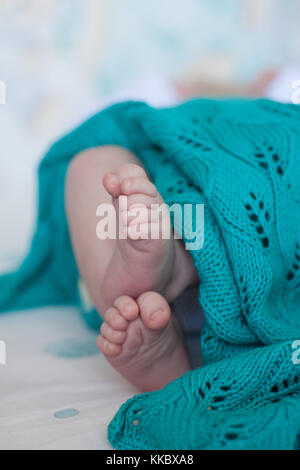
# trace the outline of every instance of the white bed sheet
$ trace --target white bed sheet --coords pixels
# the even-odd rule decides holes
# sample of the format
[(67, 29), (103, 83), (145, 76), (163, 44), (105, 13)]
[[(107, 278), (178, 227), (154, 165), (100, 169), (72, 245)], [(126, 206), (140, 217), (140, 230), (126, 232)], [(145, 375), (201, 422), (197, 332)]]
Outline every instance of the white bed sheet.
[[(0, 449), (111, 449), (107, 438), (107, 426), (122, 403), (137, 391), (114, 371), (95, 347), (96, 333), (87, 328), (76, 310), (63, 308), (46, 308), (2, 316), (0, 320), (1, 338), (6, 341), (7, 353), (7, 364), (0, 367)], [(76, 416), (63, 419), (55, 417), (56, 412), (73, 409), (79, 412)]]

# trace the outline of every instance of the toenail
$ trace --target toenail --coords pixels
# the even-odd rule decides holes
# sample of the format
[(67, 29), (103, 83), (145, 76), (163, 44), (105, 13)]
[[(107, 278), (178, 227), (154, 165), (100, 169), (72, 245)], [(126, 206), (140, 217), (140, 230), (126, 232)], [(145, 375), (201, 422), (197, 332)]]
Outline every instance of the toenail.
[(124, 312), (130, 314), (132, 310), (131, 306), (130, 304), (126, 304), (123, 309)]
[(117, 175), (113, 173), (111, 173), (110, 176), (111, 176), (111, 180), (114, 184), (118, 184), (119, 183), (119, 179)]
[(157, 317), (163, 313), (163, 311), (164, 310), (161, 309), (157, 310), (151, 313), (150, 315), (150, 319), (153, 320), (157, 318), (155, 317)]
[(132, 184), (132, 180), (129, 178), (125, 180), (124, 183), (123, 182), (125, 188), (128, 189), (130, 188)]

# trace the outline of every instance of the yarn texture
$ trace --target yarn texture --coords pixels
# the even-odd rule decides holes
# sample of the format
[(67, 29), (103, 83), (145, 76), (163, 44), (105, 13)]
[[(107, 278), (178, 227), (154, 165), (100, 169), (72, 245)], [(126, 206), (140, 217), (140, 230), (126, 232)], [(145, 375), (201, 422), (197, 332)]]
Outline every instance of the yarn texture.
[[(298, 449), (300, 440), (300, 366), (295, 359), (295, 341), (300, 341), (300, 107), (263, 100), (194, 100), (174, 108), (154, 109), (143, 103), (124, 103), (104, 110), (56, 143), (43, 160), (39, 169), (39, 208), (37, 225), (30, 252), (17, 272), (0, 277), (0, 311), (8, 311), (46, 305), (80, 305), (77, 285), (79, 276), (71, 246), (64, 207), (64, 185), (67, 168), (74, 155), (87, 148), (111, 144), (123, 146), (134, 152), (143, 162), (167, 204), (205, 204), (204, 247), (190, 252), (200, 277), (199, 300), (206, 320), (200, 338), (204, 366), (186, 374), (160, 391), (136, 396), (121, 407), (108, 429), (109, 441), (118, 449)], [(196, 227), (193, 215), (184, 221), (184, 242)]]

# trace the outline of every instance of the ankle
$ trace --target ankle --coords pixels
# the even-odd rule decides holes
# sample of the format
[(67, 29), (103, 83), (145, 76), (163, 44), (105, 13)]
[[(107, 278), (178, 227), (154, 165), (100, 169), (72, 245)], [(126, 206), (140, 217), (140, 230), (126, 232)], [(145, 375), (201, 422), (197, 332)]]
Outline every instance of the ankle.
[(173, 272), (170, 280), (168, 284), (164, 289), (163, 294), (167, 300), (171, 303), (184, 291), (189, 287), (195, 285), (199, 284), (199, 279), (197, 271), (194, 265), (191, 257), (185, 249), (183, 245), (179, 240), (175, 240), (175, 249), (174, 251), (175, 259)]

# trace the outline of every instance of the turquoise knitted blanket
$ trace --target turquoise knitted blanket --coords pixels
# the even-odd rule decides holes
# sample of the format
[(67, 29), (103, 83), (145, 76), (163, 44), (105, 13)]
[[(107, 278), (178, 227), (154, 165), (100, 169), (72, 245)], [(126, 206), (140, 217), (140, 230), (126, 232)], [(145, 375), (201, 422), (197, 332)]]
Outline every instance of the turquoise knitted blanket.
[[(113, 446), (121, 449), (300, 449), (300, 368), (295, 341), (300, 341), (300, 107), (263, 100), (252, 101), (236, 100), (221, 101), (195, 100), (174, 108), (158, 110), (141, 103), (126, 103), (111, 107), (93, 117), (53, 146), (41, 163), (39, 170), (39, 207), (37, 225), (30, 252), (17, 272), (0, 277), (0, 311), (8, 311), (52, 304), (79, 305), (77, 285), (78, 274), (70, 243), (64, 208), (64, 179), (69, 162), (76, 153), (91, 147), (108, 144), (124, 146), (135, 152), (144, 163), (167, 204), (205, 204), (205, 240), (203, 249), (191, 253), (201, 281), (199, 298), (205, 317), (201, 343), (204, 367), (186, 374), (160, 391), (137, 396), (123, 405), (109, 426), (108, 435)], [(187, 220), (187, 229), (193, 227), (193, 220)]]

